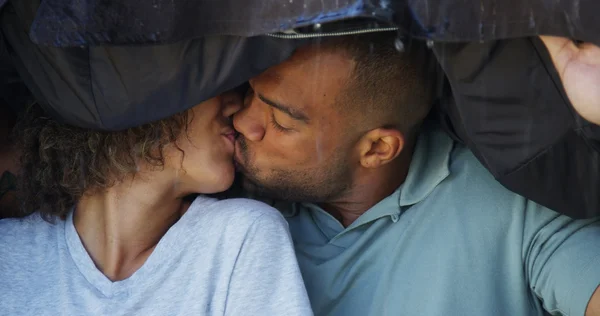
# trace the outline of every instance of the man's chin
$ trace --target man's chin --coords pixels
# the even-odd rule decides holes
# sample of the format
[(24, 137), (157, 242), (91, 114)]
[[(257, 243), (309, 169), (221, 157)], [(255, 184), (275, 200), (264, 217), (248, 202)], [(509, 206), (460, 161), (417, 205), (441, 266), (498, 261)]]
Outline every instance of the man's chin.
[(255, 178), (253, 173), (249, 172), (244, 166), (240, 165), (238, 171), (240, 175), (239, 180), (245, 196), (261, 199), (262, 198), (278, 200), (283, 200), (291, 202), (296, 202), (313, 201), (314, 195), (302, 194), (303, 190), (302, 189), (307, 187), (307, 185), (299, 186), (290, 185), (290, 183), (286, 183), (283, 181), (261, 181)]
[(242, 173), (242, 181), (241, 181), (243, 189), (248, 193), (263, 195), (262, 192), (266, 190), (260, 185), (246, 175)]
[(266, 187), (262, 185), (255, 180), (242, 173), (241, 176), (241, 181), (242, 187), (245, 193), (252, 197), (268, 198), (281, 199), (280, 194), (277, 192)]

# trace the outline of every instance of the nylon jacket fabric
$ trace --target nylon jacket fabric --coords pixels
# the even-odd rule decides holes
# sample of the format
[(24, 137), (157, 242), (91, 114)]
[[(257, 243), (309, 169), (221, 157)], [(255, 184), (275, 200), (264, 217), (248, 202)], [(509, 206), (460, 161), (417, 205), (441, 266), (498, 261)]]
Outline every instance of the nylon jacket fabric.
[[(476, 1), (448, 0), (436, 1), (376, 0), (212, 1), (132, 1), (122, 2), (91, 0), (20, 0), (11, 2), (2, 10), (0, 20), (0, 90), (3, 102), (18, 110), (31, 102), (32, 95), (56, 118), (72, 125), (101, 130), (119, 130), (161, 119), (191, 107), (217, 94), (238, 86), (265, 69), (286, 59), (304, 41), (275, 39), (261, 34), (351, 18), (370, 17), (391, 25), (399, 25), (401, 37), (429, 38), (435, 42), (433, 49), (445, 73), (448, 84), (439, 114), (454, 139), (465, 143), (504, 186), (543, 205), (573, 217), (600, 216), (600, 201), (596, 194), (600, 180), (598, 173), (600, 128), (584, 121), (573, 111), (541, 42), (527, 37), (542, 34), (563, 35), (600, 44), (600, 22), (594, 15), (600, 8), (600, 3), (590, 0), (548, 2), (541, 0)], [(8, 1), (0, 0), (0, 8)]]
[(600, 215), (600, 197), (597, 193), (600, 186), (600, 127), (585, 121), (574, 110), (563, 90), (560, 80), (544, 45), (538, 38), (524, 38), (482, 43), (436, 44), (434, 50), (446, 74), (450, 87), (441, 112), (447, 128), (457, 139), (467, 144), (484, 166), (507, 188), (547, 207), (576, 218), (582, 218)]
[(33, 22), (40, 1), (34, 0), (13, 1), (3, 10), (0, 22), (6, 43), (11, 47), (10, 60), (34, 95), (51, 115), (67, 123), (81, 127), (103, 130), (120, 130), (161, 119), (187, 109), (213, 96), (238, 86), (267, 68), (286, 59), (301, 42), (283, 40), (267, 37), (214, 36), (159, 45), (145, 46), (109, 46), (59, 47), (36, 45), (28, 38), (29, 27)]

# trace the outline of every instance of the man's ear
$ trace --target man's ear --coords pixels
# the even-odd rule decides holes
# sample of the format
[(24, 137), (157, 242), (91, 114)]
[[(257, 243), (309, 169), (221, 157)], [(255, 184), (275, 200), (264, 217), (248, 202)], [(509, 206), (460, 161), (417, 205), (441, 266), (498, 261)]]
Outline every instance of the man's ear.
[(394, 160), (402, 151), (405, 143), (404, 136), (399, 130), (390, 128), (377, 128), (366, 133), (360, 140), (358, 146), (360, 157), (360, 164), (366, 168), (377, 168), (386, 164)]

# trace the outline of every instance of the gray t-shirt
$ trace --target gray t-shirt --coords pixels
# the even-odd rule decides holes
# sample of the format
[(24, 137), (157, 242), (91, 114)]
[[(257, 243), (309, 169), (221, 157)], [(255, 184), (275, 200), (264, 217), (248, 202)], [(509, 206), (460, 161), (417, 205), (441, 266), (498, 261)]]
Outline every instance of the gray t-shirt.
[(0, 315), (245, 315), (312, 315), (286, 222), (279, 212), (263, 203), (246, 199), (217, 200), (205, 197), (198, 197), (181, 219), (168, 230), (142, 267), (126, 280), (112, 282), (98, 270), (83, 245), (74, 227), (71, 214), (66, 220), (51, 224), (42, 220), (38, 214), (21, 220), (8, 218), (0, 221)]

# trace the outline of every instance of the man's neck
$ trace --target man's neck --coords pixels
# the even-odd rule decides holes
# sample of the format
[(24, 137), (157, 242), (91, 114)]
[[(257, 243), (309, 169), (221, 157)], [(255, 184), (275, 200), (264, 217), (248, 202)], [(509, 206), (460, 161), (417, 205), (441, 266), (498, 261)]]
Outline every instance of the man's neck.
[(174, 179), (154, 177), (142, 180), (137, 174), (135, 178), (123, 181), (103, 192), (86, 196), (80, 200), (74, 214), (74, 225), (86, 249), (98, 268), (110, 279), (114, 281), (124, 279), (130, 276), (141, 267), (152, 252), (159, 241), (187, 208), (187, 206), (175, 191), (177, 186), (173, 184)]
[(394, 162), (375, 170), (362, 170), (362, 174), (357, 175), (356, 181), (350, 190), (340, 198), (330, 202), (319, 205), (326, 211), (339, 220), (341, 224), (345, 227), (349, 226), (367, 211), (382, 200), (389, 196), (403, 184), (407, 176), (412, 155), (412, 147), (409, 153), (399, 156)]

